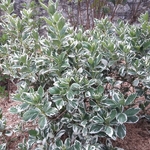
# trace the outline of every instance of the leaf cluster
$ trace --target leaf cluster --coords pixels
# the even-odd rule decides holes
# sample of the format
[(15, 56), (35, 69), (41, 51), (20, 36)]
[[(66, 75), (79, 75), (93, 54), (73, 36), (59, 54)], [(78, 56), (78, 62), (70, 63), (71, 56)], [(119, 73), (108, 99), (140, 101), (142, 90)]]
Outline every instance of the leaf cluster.
[[(0, 44), (0, 52), (2, 56), (2, 60), (3, 74), (10, 75), (12, 80), (16, 78), (19, 80), (18, 85), (18, 91), (11, 96), (13, 100), (21, 102), (21, 105), (11, 108), (10, 112), (19, 114), (25, 122), (35, 122), (38, 128), (29, 131), (29, 139), (18, 145), (20, 149), (30, 149), (36, 145), (36, 150), (42, 149), (63, 150), (77, 150), (81, 149), (89, 150), (104, 149), (104, 143), (99, 139), (103, 138), (116, 140), (117, 136), (122, 139), (126, 136), (126, 130), (125, 123), (136, 123), (139, 119), (138, 114), (141, 108), (133, 107), (134, 102), (137, 97), (144, 95), (147, 101), (149, 100), (150, 78), (150, 24), (148, 21), (148, 13), (144, 14), (139, 18), (140, 25), (133, 25), (125, 24), (121, 21), (113, 25), (107, 18), (100, 20), (95, 20), (95, 28), (85, 31), (81, 28), (75, 31), (73, 28), (56, 9), (56, 3), (49, 1), (48, 7), (40, 1), (40, 5), (47, 11), (48, 15), (40, 17), (47, 23), (43, 28), (46, 32), (46, 35), (39, 36), (38, 29), (32, 16), (32, 9), (23, 9), (21, 18), (8, 13), (4, 14), (2, 25), (3, 31), (7, 38), (5, 42)], [(135, 91), (130, 91), (132, 87)], [(125, 84), (131, 85), (126, 87)]]

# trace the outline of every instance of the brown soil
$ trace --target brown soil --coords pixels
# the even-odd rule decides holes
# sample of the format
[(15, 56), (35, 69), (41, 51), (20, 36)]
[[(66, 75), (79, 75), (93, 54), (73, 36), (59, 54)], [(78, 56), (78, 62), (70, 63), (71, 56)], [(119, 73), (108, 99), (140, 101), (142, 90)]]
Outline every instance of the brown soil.
[(6, 99), (0, 99), (0, 108), (2, 109), (3, 117), (6, 118), (6, 130), (4, 130), (3, 134), (0, 138), (0, 144), (6, 143), (7, 145), (7, 150), (17, 150), (18, 143), (21, 143), (23, 139), (28, 137), (28, 133), (23, 131), (24, 130), (17, 132), (12, 132), (12, 135), (11, 136), (7, 136), (5, 135), (5, 131), (12, 131), (18, 127), (22, 127), (22, 125), (20, 124), (22, 124), (21, 120), (18, 115), (14, 114), (12, 114), (9, 112), (9, 108), (12, 108), (10, 107), (15, 106), (19, 104), (19, 102), (17, 102), (9, 100), (9, 101)]
[(124, 148), (124, 150), (150, 150), (150, 123), (149, 123), (145, 120), (140, 120), (138, 123), (134, 124), (126, 124), (127, 132), (127, 133), (126, 137), (122, 140), (121, 139), (117, 139), (117, 141), (113, 142), (113, 144), (114, 146)]

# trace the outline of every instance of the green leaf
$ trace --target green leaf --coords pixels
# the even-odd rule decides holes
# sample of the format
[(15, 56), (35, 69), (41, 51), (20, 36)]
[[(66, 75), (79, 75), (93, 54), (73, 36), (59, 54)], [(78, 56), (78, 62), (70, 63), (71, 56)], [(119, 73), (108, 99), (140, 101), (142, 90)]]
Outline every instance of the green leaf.
[(87, 136), (88, 131), (86, 127), (85, 126), (82, 130), (82, 134), (84, 137)]
[(140, 108), (130, 108), (124, 112), (128, 117), (131, 116), (136, 115), (140, 110)]
[(61, 98), (57, 98), (52, 101), (54, 101), (56, 106), (59, 110), (63, 108), (61, 107), (63, 107), (65, 103), (63, 99)]
[(97, 124), (92, 124), (92, 125), (89, 130), (89, 133), (92, 134), (96, 134), (100, 132), (103, 128), (103, 125), (99, 125), (96, 123)]
[(80, 85), (77, 83), (73, 83), (70, 87), (70, 88), (72, 91), (79, 90), (80, 89)]
[(9, 110), (10, 113), (17, 114), (18, 113), (18, 109), (14, 107), (11, 107)]
[(78, 101), (76, 100), (68, 100), (68, 101), (69, 107), (70, 105), (73, 109), (77, 109), (78, 107)]
[(45, 128), (47, 125), (47, 118), (45, 116), (41, 116), (43, 117), (40, 117), (38, 121), (38, 125), (41, 130)]
[(74, 150), (81, 150), (82, 146), (80, 142), (76, 140), (74, 144)]
[(44, 3), (43, 3), (39, 1), (40, 4), (47, 12), (48, 8)]
[(67, 130), (59, 130), (61, 131), (57, 132), (56, 136), (57, 138), (61, 138), (63, 134), (64, 135), (66, 131)]
[(119, 138), (123, 139), (126, 135), (126, 129), (125, 125), (119, 125), (117, 128), (117, 132), (116, 133)]
[(27, 107), (31, 106), (27, 103), (23, 103), (21, 104), (19, 109), (21, 110), (19, 111), (24, 111), (25, 110), (29, 108)]
[(44, 96), (44, 90), (42, 86), (41, 85), (38, 89), (38, 91), (37, 91), (41, 98), (42, 97)]
[(94, 64), (95, 62), (95, 66), (98, 66), (100, 63), (101, 60), (103, 64), (102, 57), (103, 56), (99, 54), (95, 59), (95, 60)]
[(142, 45), (144, 51), (145, 50), (150, 47), (150, 39), (147, 39), (147, 41), (146, 39)]
[(75, 124), (73, 124), (73, 130), (74, 134), (77, 134), (75, 135), (80, 134), (81, 130), (81, 127)]
[(28, 59), (28, 55), (26, 53), (24, 56), (23, 54), (20, 58), (20, 62), (22, 62), (22, 63), (26, 64), (26, 63)]
[(82, 43), (83, 47), (89, 50), (93, 49), (92, 48), (91, 44), (89, 42), (83, 41)]
[(43, 110), (46, 112), (51, 108), (52, 102), (48, 101), (46, 99), (43, 101), (45, 101), (43, 106)]
[(143, 21), (144, 21), (148, 22), (149, 20), (149, 13), (147, 11), (146, 13), (142, 15)]
[(48, 13), (51, 15), (53, 15), (56, 11), (55, 7), (52, 3), (48, 8)]
[(119, 123), (122, 124), (126, 122), (127, 120), (127, 115), (123, 113), (119, 113), (116, 118)]
[(106, 99), (105, 101), (104, 99), (104, 104), (108, 106), (116, 106), (117, 105), (115, 101), (111, 99)]
[(135, 116), (128, 117), (127, 122), (128, 123), (134, 123), (138, 122), (139, 118), (139, 117), (135, 115)]
[(102, 59), (101, 61), (105, 68), (106, 65), (107, 67), (108, 61), (106, 59)]
[(104, 119), (100, 116), (94, 116), (92, 120), (96, 123), (102, 124), (104, 121)]
[(109, 115), (110, 119), (110, 122), (116, 117), (117, 113), (118, 112), (114, 109), (112, 110), (111, 111)]
[(39, 111), (35, 109), (30, 109), (23, 114), (23, 119), (26, 121), (32, 121), (39, 115)]
[(53, 95), (56, 94), (60, 94), (60, 89), (57, 87), (52, 87), (49, 89), (49, 93)]
[(56, 12), (53, 16), (53, 17), (56, 23), (57, 22), (62, 18), (62, 15), (58, 12)]
[(150, 120), (150, 115), (145, 115), (145, 117), (149, 122)]
[(59, 47), (60, 45), (61, 47), (61, 41), (57, 39), (53, 39), (53, 43), (54, 45)]
[(113, 135), (113, 131), (114, 132), (112, 127), (108, 126), (107, 126), (105, 130), (105, 133), (110, 137), (114, 136)]
[(42, 17), (42, 18), (49, 26), (53, 26), (53, 22), (45, 17)]
[(69, 100), (73, 100), (74, 98), (74, 96), (73, 91), (69, 90), (66, 95), (67, 99)]
[(70, 147), (70, 140), (71, 139), (67, 138), (64, 143), (65, 146), (66, 144), (66, 147)]
[(15, 18), (13, 18), (10, 14), (8, 17), (10, 21), (11, 25), (15, 27), (16, 26), (16, 22)]
[(94, 60), (91, 56), (88, 60), (88, 63), (93, 66), (94, 62)]
[(92, 79), (88, 81), (90, 82), (88, 84), (92, 86), (93, 85), (98, 81), (96, 79)]
[(100, 85), (97, 90), (99, 94), (103, 94), (104, 91), (104, 87)]
[(6, 127), (6, 122), (2, 120), (0, 120), (0, 133), (4, 131)]
[(137, 94), (131, 94), (131, 96), (130, 94), (126, 100), (125, 105), (129, 105), (133, 103), (133, 102), (137, 96)]
[(60, 148), (64, 145), (63, 144), (62, 140), (58, 139), (56, 141), (56, 145), (59, 149)]
[(37, 136), (38, 132), (35, 130), (29, 130), (28, 133), (32, 136)]
[(21, 98), (23, 98), (25, 102), (31, 104), (31, 103), (34, 104), (33, 99), (33, 94), (32, 93), (28, 93), (24, 92), (23, 94), (22, 92)]
[(132, 85), (136, 87), (136, 85), (137, 87), (139, 83), (139, 79), (137, 78), (133, 81)]
[(1, 112), (0, 115), (0, 120), (1, 120), (3, 116)]
[(57, 25), (60, 32), (61, 31), (65, 24), (65, 22), (64, 18), (62, 18), (58, 21)]
[(55, 107), (52, 107), (45, 112), (47, 116), (50, 116), (55, 115), (59, 112), (58, 111)]

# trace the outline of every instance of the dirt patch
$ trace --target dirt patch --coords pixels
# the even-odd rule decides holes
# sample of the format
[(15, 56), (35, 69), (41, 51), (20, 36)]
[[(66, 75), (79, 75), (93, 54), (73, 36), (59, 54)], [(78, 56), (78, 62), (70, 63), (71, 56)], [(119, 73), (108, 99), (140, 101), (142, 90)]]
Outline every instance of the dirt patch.
[[(19, 104), (19, 102), (9, 100), (9, 101), (6, 99), (0, 99), (0, 107), (2, 110), (3, 117), (6, 119), (6, 128), (3, 132), (3, 134), (0, 138), (0, 144), (2, 144), (6, 143), (7, 150), (13, 150), (17, 149), (18, 143), (21, 143), (24, 138), (28, 138), (28, 133), (23, 131), (19, 131), (19, 127), (23, 126), (22, 125), (22, 122), (19, 116), (15, 114), (13, 114), (9, 112), (9, 108), (12, 108), (10, 107), (15, 106)], [(6, 132), (9, 131), (11, 132), (11, 135), (9, 136), (6, 135)], [(13, 129), (17, 129), (15, 130)], [(18, 132), (17, 130), (18, 129)]]
[(3, 99), (1, 100), (0, 101), (0, 108), (2, 108), (2, 111), (3, 115), (6, 119), (6, 125), (9, 126), (14, 127), (20, 123), (20, 117), (19, 116), (15, 114), (11, 114), (9, 111), (9, 108), (14, 107), (17, 105), (21, 104), (20, 103), (16, 101), (9, 100), (9, 102), (7, 99)]
[(114, 146), (124, 148), (124, 150), (149, 150), (150, 148), (150, 122), (148, 122), (144, 119), (141, 119), (138, 123), (134, 124), (127, 124), (126, 123), (127, 133), (126, 137), (122, 140), (121, 139), (117, 139), (117, 141), (113, 142), (113, 144)]

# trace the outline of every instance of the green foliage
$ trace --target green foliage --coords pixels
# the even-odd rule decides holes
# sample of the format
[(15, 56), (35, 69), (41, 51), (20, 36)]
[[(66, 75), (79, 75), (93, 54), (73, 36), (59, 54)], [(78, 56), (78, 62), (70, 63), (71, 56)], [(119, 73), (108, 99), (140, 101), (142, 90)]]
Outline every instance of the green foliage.
[(5, 87), (4, 86), (0, 86), (0, 96), (1, 98), (4, 97), (8, 96), (8, 94), (5, 90)]
[[(56, 4), (50, 1), (48, 6), (40, 2), (41, 6), (47, 11), (49, 17), (40, 17), (47, 23), (43, 27), (47, 34), (40, 36), (38, 32), (38, 28), (32, 18), (32, 9), (23, 9), (21, 18), (6, 13), (3, 17), (3, 21), (2, 25), (4, 34), (8, 37), (5, 44), (0, 45), (0, 51), (3, 56), (2, 60), (3, 73), (11, 76), (11, 78), (18, 78), (20, 82), (18, 84), (18, 91), (12, 95), (13, 100), (21, 102), (21, 104), (10, 109), (10, 112), (19, 114), (25, 122), (37, 122), (37, 128), (33, 130), (29, 130), (29, 139), (18, 145), (20, 149), (28, 150), (36, 145), (36, 150), (40, 149), (65, 150), (76, 150), (83, 149), (88, 150), (95, 149), (105, 149), (104, 143), (100, 142), (101, 137), (114, 140), (118, 137), (122, 139), (126, 136), (126, 130), (125, 123), (135, 123), (139, 120), (138, 113), (140, 109), (132, 106), (137, 97), (145, 94), (150, 87), (150, 82), (149, 78), (150, 72), (150, 54), (149, 50), (150, 44), (149, 40), (150, 30), (150, 25), (147, 19), (147, 14), (141, 16), (140, 20), (141, 24), (137, 26), (126, 24), (120, 22), (115, 25), (109, 22), (107, 18), (100, 20), (95, 20), (95, 29), (84, 31), (82, 29), (74, 30), (70, 25), (56, 9)], [(131, 84), (135, 91), (131, 95), (130, 89), (123, 87), (121, 88), (117, 87), (127, 82)]]

